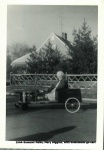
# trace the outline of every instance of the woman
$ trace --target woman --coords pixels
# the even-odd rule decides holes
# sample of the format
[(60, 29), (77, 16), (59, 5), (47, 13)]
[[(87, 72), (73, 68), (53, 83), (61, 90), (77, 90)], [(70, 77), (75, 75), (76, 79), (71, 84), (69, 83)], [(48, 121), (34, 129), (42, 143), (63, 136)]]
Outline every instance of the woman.
[(57, 74), (58, 81), (56, 85), (52, 85), (46, 92), (48, 94), (45, 94), (45, 98), (49, 100), (50, 101), (56, 101), (55, 98), (55, 91), (57, 91), (63, 89), (68, 89), (68, 83), (66, 79), (65, 80), (65, 76), (63, 72), (62, 71), (58, 71)]

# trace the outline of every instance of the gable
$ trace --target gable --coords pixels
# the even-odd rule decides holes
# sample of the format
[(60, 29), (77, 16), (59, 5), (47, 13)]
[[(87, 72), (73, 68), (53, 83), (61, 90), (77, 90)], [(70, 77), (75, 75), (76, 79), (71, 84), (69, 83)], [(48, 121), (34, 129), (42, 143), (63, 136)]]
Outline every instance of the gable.
[(49, 41), (51, 42), (53, 50), (54, 49), (55, 49), (57, 45), (58, 50), (62, 53), (62, 54), (67, 56), (68, 48), (68, 46), (60, 39), (58, 38), (60, 37), (56, 36), (53, 32), (49, 37), (41, 46), (37, 51), (38, 51), (43, 48), (45, 48), (45, 45), (47, 45)]

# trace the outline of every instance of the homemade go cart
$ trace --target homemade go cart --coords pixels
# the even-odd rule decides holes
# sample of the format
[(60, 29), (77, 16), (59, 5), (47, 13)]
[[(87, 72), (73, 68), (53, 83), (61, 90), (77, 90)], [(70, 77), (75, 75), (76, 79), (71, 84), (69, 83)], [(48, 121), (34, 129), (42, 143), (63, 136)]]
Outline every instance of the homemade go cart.
[[(70, 113), (74, 113), (78, 112), (79, 108), (80, 110), (80, 105), (82, 101), (81, 94), (81, 90), (79, 89), (66, 89), (64, 90), (60, 90), (56, 91), (55, 96), (55, 98), (56, 102), (53, 103), (57, 103), (63, 103), (65, 105), (65, 109)], [(15, 101), (15, 107), (18, 108), (22, 108), (24, 110), (28, 108), (29, 104), (33, 104), (31, 103), (38, 104), (43, 104), (52, 103), (54, 102), (50, 101), (48, 101), (44, 99), (41, 98), (43, 97), (39, 94), (39, 90), (35, 90), (29, 89), (31, 90), (23, 89), (18, 89), (16, 90), (15, 88), (14, 92), (15, 90), (15, 93), (19, 95), (19, 99), (16, 103)], [(43, 88), (42, 91), (44, 91), (43, 89), (45, 88)]]

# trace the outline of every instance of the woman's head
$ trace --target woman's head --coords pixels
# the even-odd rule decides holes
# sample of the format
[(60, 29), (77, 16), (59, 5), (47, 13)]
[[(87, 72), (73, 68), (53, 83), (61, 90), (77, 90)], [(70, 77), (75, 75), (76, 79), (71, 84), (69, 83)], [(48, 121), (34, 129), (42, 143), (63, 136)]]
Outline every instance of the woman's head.
[(58, 80), (62, 80), (65, 75), (64, 74), (62, 71), (58, 71), (57, 74), (57, 76)]

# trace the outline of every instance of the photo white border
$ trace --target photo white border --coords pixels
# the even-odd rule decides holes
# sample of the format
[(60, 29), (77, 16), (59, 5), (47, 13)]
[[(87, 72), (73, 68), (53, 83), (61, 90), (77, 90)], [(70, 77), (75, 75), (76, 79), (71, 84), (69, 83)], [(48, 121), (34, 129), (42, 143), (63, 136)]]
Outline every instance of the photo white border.
[[(0, 43), (0, 50), (1, 54), (0, 56), (1, 64), (0, 62), (1, 74), (0, 87), (0, 148), (7, 148), (34, 149), (75, 149), (73, 150), (80, 149), (87, 149), (85, 150), (91, 149), (98, 150), (102, 149), (103, 145), (103, 112), (104, 88), (104, 41), (104, 0), (61, 0), (63, 1), (57, 0), (51, 0), (53, 1), (45, 0), (1, 0), (0, 7), (0, 34), (1, 38)], [(71, 144), (24, 144), (16, 144), (16, 142), (6, 141), (5, 142), (5, 138), (6, 132), (5, 134), (6, 122), (6, 75), (6, 57), (7, 37), (7, 5), (97, 5), (98, 7), (98, 87), (97, 85), (98, 89), (97, 95), (98, 93), (97, 103), (98, 101), (97, 110), (97, 143), (91, 144), (75, 144), (77, 143)]]

